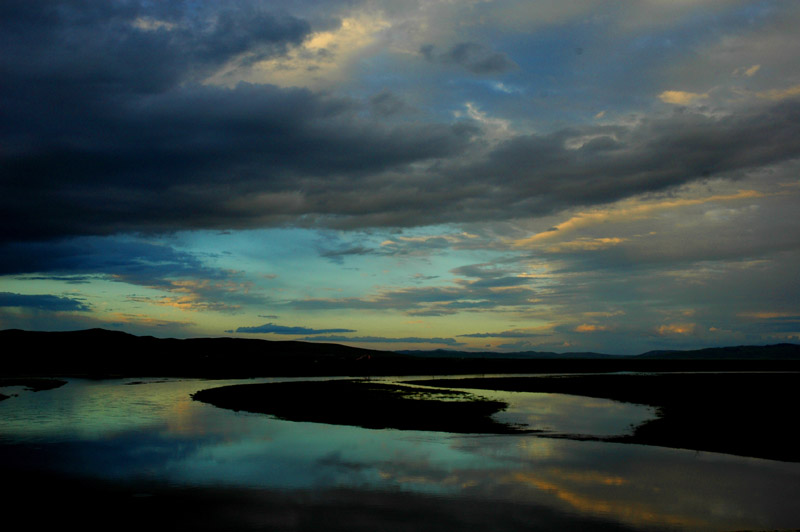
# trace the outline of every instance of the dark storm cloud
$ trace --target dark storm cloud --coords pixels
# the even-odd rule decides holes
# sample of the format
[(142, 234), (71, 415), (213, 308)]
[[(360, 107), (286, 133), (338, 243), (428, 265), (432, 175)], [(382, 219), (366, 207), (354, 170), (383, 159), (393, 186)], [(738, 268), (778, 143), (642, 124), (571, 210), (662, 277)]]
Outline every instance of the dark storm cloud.
[(300, 43), (311, 29), (306, 21), (282, 13), (265, 11), (258, 2), (243, 0), (227, 3), (223, 8), (215, 2), (196, 2), (180, 1), (160, 3), (137, 1), (112, 1), (95, 3), (78, 0), (43, 1), (9, 0), (0, 6), (0, 36), (5, 51), (2, 63), (14, 76), (10, 84), (25, 89), (24, 83), (37, 80), (47, 84), (40, 93), (54, 89), (50, 84), (58, 84), (55, 98), (83, 89), (91, 91), (90, 97), (103, 96), (98, 90), (106, 88), (108, 98), (122, 93), (159, 91), (186, 80), (200, 80), (214, 68), (246, 52), (249, 59), (259, 59), (283, 53), (290, 45)]
[(89, 311), (92, 309), (81, 301), (72, 298), (49, 295), (27, 295), (5, 292), (0, 292), (0, 307), (15, 307), (57, 312), (66, 311)]
[(442, 52), (438, 52), (433, 44), (428, 44), (421, 47), (420, 52), (426, 60), (439, 63), (457, 65), (475, 74), (484, 75), (500, 74), (517, 68), (517, 64), (504, 53), (496, 52), (481, 44), (473, 42), (460, 42)]
[[(304, 20), (263, 11), (250, 2), (235, 2), (218, 12), (205, 4), (84, 3), (66, 2), (7, 2), (0, 7), (0, 37), (4, 52), (0, 60), (4, 81), (0, 90), (2, 155), (1, 239), (47, 238), (73, 234), (106, 234), (123, 231), (204, 227), (225, 228), (248, 227), (314, 212), (340, 212), (341, 205), (326, 206), (328, 189), (352, 190), (361, 175), (421, 160), (454, 154), (462, 149), (474, 128), (434, 124), (388, 127), (358, 118), (359, 102), (315, 94), (307, 90), (245, 85), (227, 89), (199, 84), (224, 63), (279, 55), (308, 36), (311, 27)], [(284, 193), (301, 195), (297, 202), (257, 196)]]
[[(242, 84), (230, 89), (200, 83), (224, 65), (280, 56), (311, 34), (310, 23), (253, 2), (210, 3), (64, 2), (3, 2), (0, 6), (0, 66), (3, 76), (0, 97), (0, 241), (44, 240), (73, 235), (103, 235), (128, 232), (250, 228), (281, 224), (358, 228), (494, 220), (541, 215), (572, 207), (600, 204), (647, 192), (660, 191), (710, 176), (735, 177), (742, 171), (794, 159), (800, 154), (800, 102), (763, 103), (718, 117), (684, 109), (665, 117), (644, 119), (630, 125), (577, 127), (544, 134), (514, 135), (495, 145), (489, 144), (480, 122), (435, 123), (397, 119), (404, 111), (390, 93), (381, 93), (369, 102), (298, 89)], [(443, 51), (422, 49), (431, 60), (456, 64), (477, 73), (506, 71), (513, 63), (505, 56), (469, 41)]]
[(388, 90), (384, 89), (372, 97), (369, 101), (373, 112), (378, 115), (386, 117), (399, 114), (408, 109), (408, 107), (400, 97)]
[(175, 250), (169, 246), (133, 240), (129, 241), (96, 237), (83, 237), (46, 243), (32, 242), (0, 244), (0, 255), (4, 256), (0, 264), (0, 275), (52, 272), (62, 274), (78, 275), (99, 271), (109, 275), (130, 279), (149, 280), (171, 277), (189, 277), (220, 278), (224, 272), (203, 266), (200, 260), (192, 254)]
[(358, 179), (309, 180), (303, 206), (307, 218), (328, 215), (328, 223), (347, 229), (370, 226), (417, 226), (441, 223), (498, 220), (551, 214), (567, 208), (598, 205), (646, 193), (668, 191), (684, 184), (713, 177), (736, 179), (748, 171), (797, 159), (800, 149), (800, 101), (763, 103), (718, 117), (683, 109), (662, 117), (642, 119), (630, 125), (574, 127), (547, 134), (516, 135), (492, 148), (483, 155), (467, 152), (461, 157), (442, 158), (437, 165), (427, 170), (375, 173)]
[(800, 155), (800, 101), (788, 101), (746, 109), (718, 118), (682, 109), (667, 117), (644, 119), (632, 126), (590, 127), (563, 130), (547, 135), (519, 135), (501, 144), (482, 162), (453, 174), (452, 178), (469, 183), (487, 183), (494, 187), (486, 202), (487, 210), (505, 204), (505, 215), (542, 214), (571, 206), (601, 204), (643, 193), (659, 191), (711, 176), (736, 177), (738, 172), (795, 159)]
[(300, 334), (313, 335), (337, 333), (351, 333), (357, 331), (348, 329), (316, 329), (298, 326), (283, 326), (270, 323), (258, 326), (244, 327), (238, 327), (235, 332), (240, 333), (249, 333), (258, 334), (267, 333), (287, 335), (296, 335)]

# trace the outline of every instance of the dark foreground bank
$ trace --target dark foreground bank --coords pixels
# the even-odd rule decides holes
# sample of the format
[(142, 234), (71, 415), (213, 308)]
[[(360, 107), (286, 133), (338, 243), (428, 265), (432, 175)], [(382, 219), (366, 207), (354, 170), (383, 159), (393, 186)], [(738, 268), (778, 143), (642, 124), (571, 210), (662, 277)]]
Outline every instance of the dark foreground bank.
[(800, 449), (794, 435), (800, 373), (677, 373), (663, 374), (566, 375), (562, 376), (450, 379), (414, 381), (415, 384), (459, 388), (571, 394), (648, 405), (657, 407), (658, 417), (635, 428), (633, 435), (610, 438), (606, 440), (713, 452), (786, 461), (800, 461)]
[(506, 403), (490, 400), (464, 392), (440, 390), (422, 390), (411, 387), (365, 381), (335, 380), (234, 385), (207, 389), (194, 394), (193, 399), (228, 409), (273, 415), (281, 419), (357, 426), (374, 429), (424, 430), (459, 433), (504, 434), (524, 432), (520, 429), (494, 421), (490, 416), (506, 408)]
[(579, 530), (589, 532), (631, 532), (662, 529), (658, 527), (639, 528), (622, 524), (612, 518), (596, 517), (562, 513), (544, 505), (515, 503), (480, 497), (449, 497), (398, 491), (370, 491), (347, 488), (316, 490), (280, 490), (236, 488), (219, 486), (182, 487), (153, 482), (113, 482), (51, 474), (4, 472), (4, 522), (32, 530), (60, 530), (67, 526), (77, 526), (82, 532), (107, 531), (179, 530), (197, 532), (213, 531), (348, 532), (385, 532), (469, 530), (475, 532), (503, 530), (509, 532), (537, 530)]

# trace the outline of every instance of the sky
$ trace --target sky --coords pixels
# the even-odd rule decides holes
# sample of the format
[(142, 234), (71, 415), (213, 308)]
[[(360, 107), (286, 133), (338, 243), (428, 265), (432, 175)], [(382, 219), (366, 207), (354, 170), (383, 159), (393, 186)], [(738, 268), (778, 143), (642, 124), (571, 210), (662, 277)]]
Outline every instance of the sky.
[(635, 353), (651, 350), (800, 342), (800, 2), (723, 0), (362, 0), (298, 1), (2, 0), (0, 12), (0, 329), (71, 330), (98, 327), (160, 337), (236, 337), (342, 343), (366, 348)]

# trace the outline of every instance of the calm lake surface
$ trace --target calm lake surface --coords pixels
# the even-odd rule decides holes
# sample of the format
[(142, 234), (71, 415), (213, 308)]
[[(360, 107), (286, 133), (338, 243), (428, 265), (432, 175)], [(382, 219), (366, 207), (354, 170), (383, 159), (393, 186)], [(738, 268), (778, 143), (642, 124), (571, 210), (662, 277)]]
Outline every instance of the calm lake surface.
[[(277, 420), (268, 416), (229, 411), (191, 400), (190, 394), (202, 389), (237, 383), (267, 382), (274, 379), (227, 381), (181, 380), (124, 380), (94, 381), (70, 379), (67, 386), (35, 393), (18, 388), (0, 391), (19, 395), (0, 402), (0, 471), (51, 473), (123, 483), (144, 482), (177, 487), (233, 488), (283, 494), (346, 493), (350, 499), (341, 503), (352, 513), (367, 504), (380, 505), (403, 499), (405, 520), (430, 519), (430, 511), (415, 508), (436, 500), (441, 512), (472, 512), (470, 519), (486, 519), (495, 510), (508, 530), (509, 508), (516, 512), (513, 529), (583, 526), (590, 522), (605, 530), (758, 530), (800, 527), (800, 464), (645, 446), (525, 435), (458, 435), (434, 432), (383, 430)], [(655, 413), (649, 407), (557, 394), (472, 391), (479, 395), (506, 400), (511, 408), (497, 416), (502, 421), (527, 424), (548, 434), (623, 435)], [(381, 519), (398, 519), (392, 512)]]

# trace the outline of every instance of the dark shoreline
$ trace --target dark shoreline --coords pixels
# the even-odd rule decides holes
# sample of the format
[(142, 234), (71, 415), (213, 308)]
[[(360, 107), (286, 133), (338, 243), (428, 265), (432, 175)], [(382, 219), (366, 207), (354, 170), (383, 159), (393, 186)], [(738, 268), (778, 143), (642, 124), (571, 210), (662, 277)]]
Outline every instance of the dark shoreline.
[(653, 406), (657, 409), (658, 417), (634, 428), (633, 435), (605, 438), (566, 435), (562, 437), (640, 444), (713, 452), (783, 461), (800, 462), (800, 450), (794, 436), (794, 419), (797, 400), (796, 391), (800, 385), (800, 373), (677, 373), (673, 374), (613, 374), (552, 376), (415, 380), (413, 384), (457, 388), (571, 394)]
[[(623, 524), (611, 517), (564, 513), (543, 504), (526, 504), (474, 496), (447, 497), (399, 490), (368, 490), (349, 487), (287, 490), (210, 485), (206, 486), (181, 486), (153, 480), (113, 481), (55, 473), (5, 470), (3, 480), (9, 491), (4, 497), (4, 523), (20, 523), (31, 530), (58, 530), (75, 523), (81, 531), (128, 531), (157, 530), (251, 532), (269, 530), (291, 532), (373, 532), (377, 530), (390, 532), (459, 530), (482, 531), (579, 530), (589, 532), (643, 532), (654, 528)], [(46, 509), (37, 512), (35, 504), (40, 504)]]

